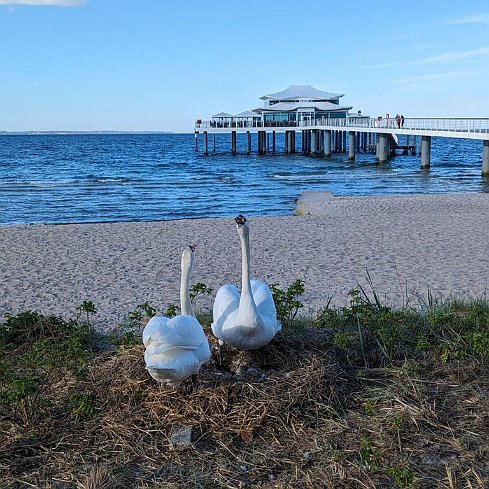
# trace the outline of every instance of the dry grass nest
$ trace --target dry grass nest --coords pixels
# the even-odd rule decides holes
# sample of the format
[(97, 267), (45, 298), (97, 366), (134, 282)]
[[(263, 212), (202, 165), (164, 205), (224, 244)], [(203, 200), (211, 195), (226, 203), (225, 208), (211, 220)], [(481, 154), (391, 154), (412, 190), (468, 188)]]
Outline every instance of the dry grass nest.
[[(329, 343), (327, 335), (305, 329), (300, 332), (283, 332), (261, 351), (244, 353), (224, 348), (220, 367), (214, 358), (202, 369), (196, 385), (185, 384), (176, 389), (162, 387), (152, 380), (145, 369), (142, 346), (136, 345), (94, 353), (84, 379), (66, 373), (50, 376), (36, 398), (5, 409), (0, 415), (0, 487), (93, 488), (142, 487), (187, 488), (261, 488), (424, 487), (428, 488), (489, 487), (488, 435), (489, 431), (488, 370), (484, 363), (458, 362), (456, 366), (442, 366), (427, 359), (424, 364), (404, 363), (397, 367), (362, 370), (355, 368)], [(177, 431), (191, 432), (191, 443), (181, 443), (175, 439)], [(86, 396), (74, 409), (73, 398), (77, 394)], [(85, 401), (87, 409), (79, 408)]]

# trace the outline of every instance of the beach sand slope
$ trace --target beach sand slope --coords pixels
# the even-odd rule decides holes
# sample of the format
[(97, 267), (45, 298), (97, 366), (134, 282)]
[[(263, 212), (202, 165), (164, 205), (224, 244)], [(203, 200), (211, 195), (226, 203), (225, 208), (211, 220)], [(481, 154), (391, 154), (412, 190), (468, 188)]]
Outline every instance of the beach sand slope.
[[(347, 303), (347, 292), (359, 284), (368, 288), (365, 276), (368, 271), (377, 293), (389, 305), (402, 306), (407, 302), (418, 306), (426, 300), (429, 291), (436, 297), (486, 298), (489, 281), (489, 194), (452, 194), (367, 197), (333, 197), (311, 206), (311, 215), (283, 217), (249, 217), (251, 232), (251, 266), (254, 277), (285, 287), (298, 278), (305, 282), (304, 313), (311, 313), (326, 305), (329, 298), (336, 307)], [(51, 225), (0, 227), (0, 314), (30, 310), (72, 318), (76, 309), (84, 300), (92, 300), (99, 310), (93, 321), (100, 329), (111, 330), (137, 305), (147, 301), (161, 314), (170, 303), (179, 304), (180, 257), (183, 247), (190, 243), (197, 243), (197, 254), (192, 283), (203, 282), (215, 291), (225, 283), (240, 284), (241, 262), (240, 244), (233, 217), (229, 218), (127, 223)], [(211, 307), (213, 295), (199, 302), (197, 307)]]

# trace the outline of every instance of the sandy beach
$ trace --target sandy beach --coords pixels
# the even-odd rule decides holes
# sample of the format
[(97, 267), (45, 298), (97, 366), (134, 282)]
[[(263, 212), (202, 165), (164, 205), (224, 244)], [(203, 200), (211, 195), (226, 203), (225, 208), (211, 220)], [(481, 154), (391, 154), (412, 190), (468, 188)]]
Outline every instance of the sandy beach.
[[(325, 305), (330, 297), (335, 307), (347, 303), (347, 292), (358, 285), (367, 286), (365, 276), (368, 271), (378, 294), (390, 305), (421, 305), (430, 291), (435, 297), (486, 298), (489, 281), (489, 194), (454, 194), (365, 197), (334, 197), (310, 208), (314, 215), (282, 217), (248, 217), (251, 229), (251, 268), (254, 276), (284, 288), (298, 278), (305, 282), (304, 313), (312, 313)], [(93, 321), (101, 329), (112, 330), (139, 304), (146, 300), (162, 314), (169, 303), (178, 303), (181, 250), (189, 243), (197, 243), (197, 258), (191, 283), (203, 282), (215, 290), (224, 283), (239, 284), (241, 256), (239, 240), (233, 218), (155, 222), (17, 226), (0, 228), (1, 279), (0, 284), (0, 314), (30, 310), (72, 318), (77, 306), (85, 300), (92, 300), (99, 310)], [(213, 295), (196, 304), (202, 308), (211, 307)]]

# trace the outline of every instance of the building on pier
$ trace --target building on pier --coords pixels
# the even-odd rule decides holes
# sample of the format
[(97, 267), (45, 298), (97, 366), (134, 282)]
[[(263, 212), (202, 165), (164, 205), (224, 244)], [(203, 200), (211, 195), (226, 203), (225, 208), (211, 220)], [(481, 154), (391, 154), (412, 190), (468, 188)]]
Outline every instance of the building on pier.
[(340, 106), (339, 100), (344, 94), (331, 93), (319, 90), (309, 85), (291, 85), (287, 89), (277, 93), (262, 96), (261, 99), (265, 101), (265, 106), (254, 111), (262, 115), (262, 121), (271, 123), (276, 122), (291, 125), (307, 121), (324, 119), (339, 118), (344, 118), (348, 117), (348, 112), (353, 108), (350, 106)]
[(314, 120), (321, 120), (325, 121), (336, 118), (347, 118), (352, 107), (339, 105), (339, 99), (345, 95), (318, 90), (310, 85), (292, 85), (280, 92), (259, 97), (265, 102), (263, 107), (245, 111), (235, 115), (225, 112), (221, 112), (212, 116), (211, 126), (220, 128), (231, 127), (244, 127), (250, 123), (255, 124), (259, 123), (266, 126), (283, 125), (290, 126), (304, 124)]

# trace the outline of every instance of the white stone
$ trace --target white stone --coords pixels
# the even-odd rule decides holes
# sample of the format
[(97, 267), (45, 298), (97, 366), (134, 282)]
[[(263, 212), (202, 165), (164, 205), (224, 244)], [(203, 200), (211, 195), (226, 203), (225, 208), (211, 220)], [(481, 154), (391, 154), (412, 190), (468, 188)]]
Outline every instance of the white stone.
[(312, 191), (306, 191), (301, 194), (296, 203), (295, 215), (301, 216), (302, 215), (321, 216), (325, 215), (326, 207), (330, 201), (334, 199), (334, 196), (331, 192), (321, 191), (316, 192)]

